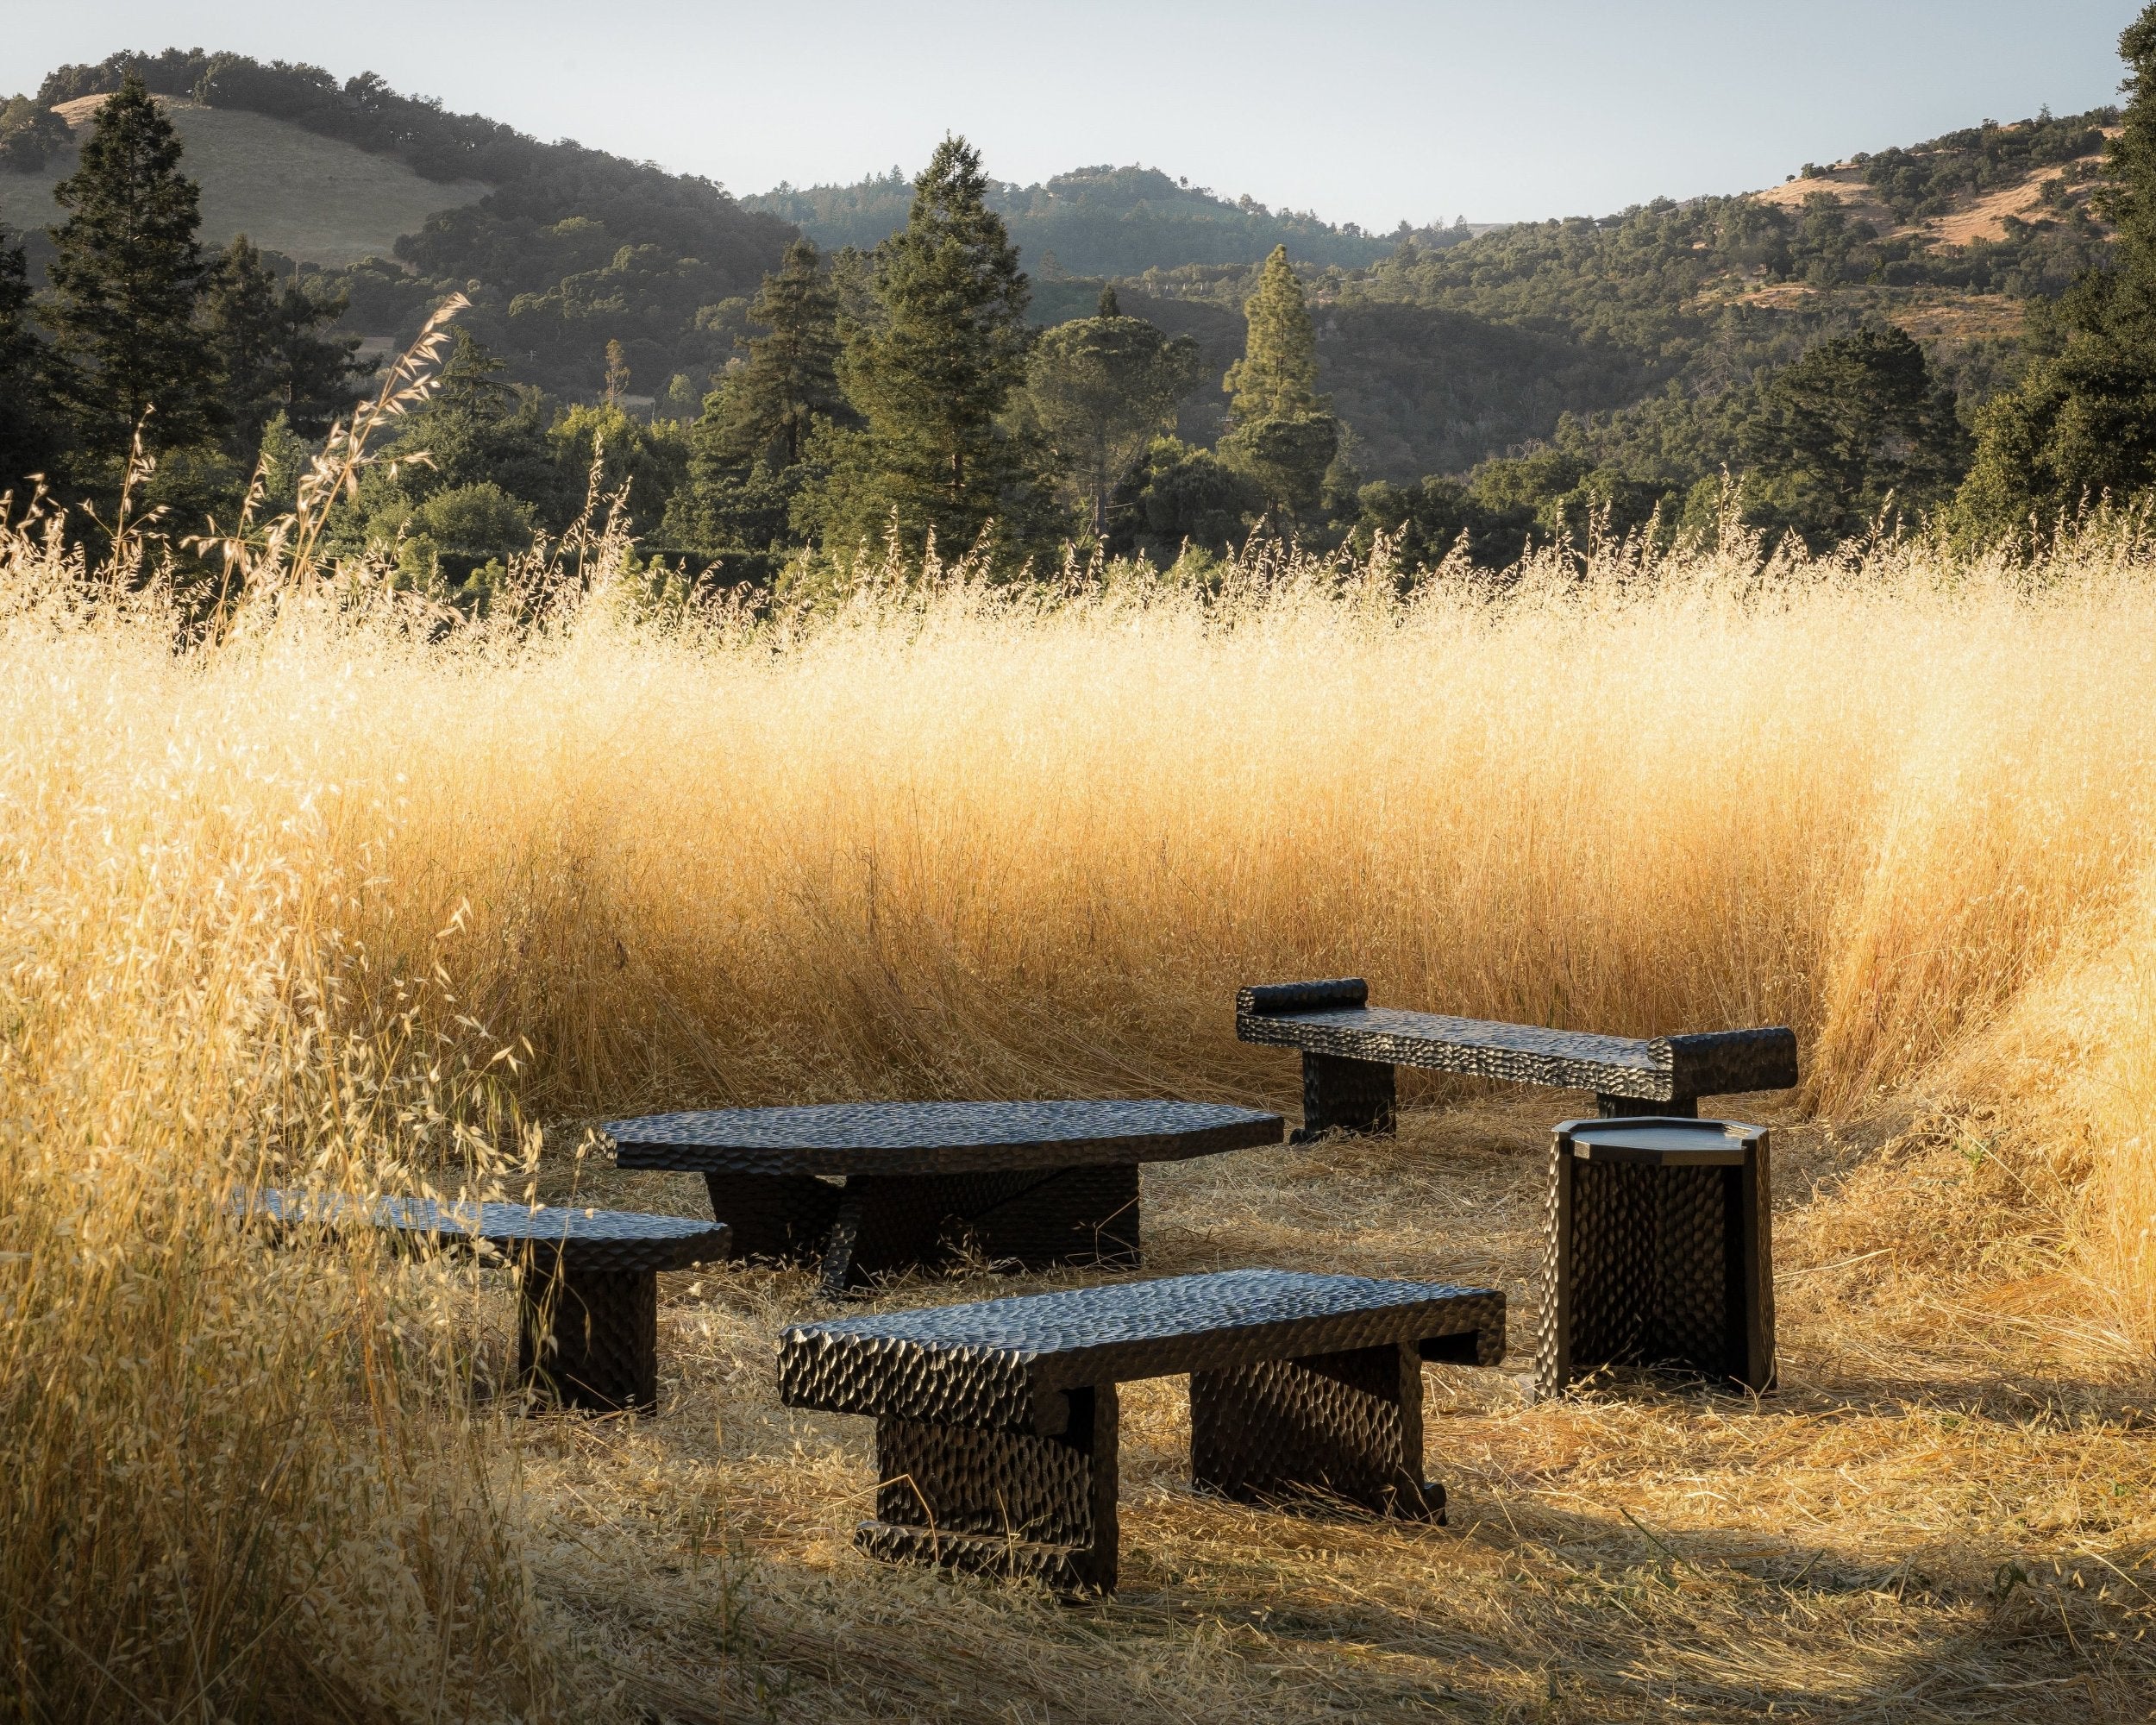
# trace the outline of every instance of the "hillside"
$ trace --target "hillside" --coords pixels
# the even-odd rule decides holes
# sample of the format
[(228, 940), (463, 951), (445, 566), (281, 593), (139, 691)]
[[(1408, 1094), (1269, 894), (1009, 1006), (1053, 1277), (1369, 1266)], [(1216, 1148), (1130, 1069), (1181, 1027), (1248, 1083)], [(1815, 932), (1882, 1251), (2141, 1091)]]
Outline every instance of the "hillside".
[[(242, 218), (269, 223), (252, 237), (291, 258), (318, 260), (310, 272), (320, 290), (349, 296), (345, 327), (385, 345), (407, 338), (449, 292), (473, 294), (472, 329), (511, 363), (511, 376), (564, 394), (589, 394), (599, 384), (609, 339), (624, 342), (638, 380), (707, 374), (732, 352), (732, 313), (711, 310), (751, 293), (793, 232), (783, 221), (742, 208), (720, 185), (566, 141), (542, 143), (499, 122), (395, 92), (371, 72), (341, 80), (320, 67), (171, 48), (56, 69), (27, 104), (77, 114), (116, 88), (130, 71), (177, 105), (190, 171), (204, 185), (206, 238)], [(1, 222), (35, 229), (53, 219), (34, 183), (22, 183)], [(14, 180), (49, 184), (66, 167), (61, 153)]]
[[(1245, 195), (1234, 202), (1151, 167), (1101, 166), (1075, 170), (1029, 187), (1000, 182), (987, 200), (1002, 217), (1031, 273), (1051, 279), (1061, 271), (1094, 276), (1132, 276), (1150, 268), (1254, 263), (1282, 243), (1298, 262), (1365, 267), (1390, 253), (1396, 240), (1364, 234), (1356, 224), (1333, 225), (1308, 212), (1272, 211)], [(743, 200), (746, 206), (782, 217), (827, 249), (849, 245), (868, 250), (905, 225), (911, 200), (911, 179), (896, 166), (889, 173), (849, 185), (796, 189), (787, 185)]]
[[(494, 189), (477, 180), (430, 181), (398, 160), (309, 131), (289, 121), (169, 96), (158, 98), (184, 141), (188, 170), (201, 184), (204, 242), (219, 248), (243, 231), (259, 246), (302, 262), (335, 267), (393, 254), (398, 237), (419, 229), (434, 212), (477, 203)], [(76, 169), (79, 145), (70, 145), (32, 172), (0, 172), (0, 228), (34, 231), (61, 219), (50, 189)], [(54, 108), (78, 141), (103, 97), (77, 97)]]

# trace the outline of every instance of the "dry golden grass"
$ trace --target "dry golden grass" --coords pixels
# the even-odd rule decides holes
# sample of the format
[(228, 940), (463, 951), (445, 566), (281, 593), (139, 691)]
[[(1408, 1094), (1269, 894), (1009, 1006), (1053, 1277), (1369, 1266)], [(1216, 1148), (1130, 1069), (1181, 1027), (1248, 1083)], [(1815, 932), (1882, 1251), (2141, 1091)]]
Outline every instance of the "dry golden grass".
[[(1741, 546), (1646, 569), (1606, 552), (1583, 579), (1545, 567), (1501, 596), (1455, 574), (1400, 598), (1387, 574), (1258, 561), (1213, 595), (1118, 576), (1044, 599), (865, 574), (845, 601), (771, 619), (657, 612), (616, 574), (550, 618), (436, 633), (354, 573), (245, 605), (216, 645), (174, 654), (169, 616), (92, 597), (51, 546), (18, 537), (0, 558), (0, 988), (1, 1552), (9, 1705), (22, 1716), (1114, 1719), (2142, 1718), (2156, 1690), (2156, 1478), (2147, 1432), (2156, 1325), (2156, 567), (2134, 545), (2089, 541), (2032, 573), (1940, 563), (1916, 547), (1758, 571)], [(1453, 1491), (1451, 1528), (1253, 1511), (1194, 1496), (1179, 1477), (1186, 1408), (1172, 1384), (1126, 1396), (1125, 1591), (1094, 1604), (868, 1565), (846, 1543), (872, 1484), (868, 1422), (785, 1411), (771, 1395), (771, 1338), (817, 1306), (805, 1277), (741, 1268), (667, 1283), (662, 1412), (651, 1421), (513, 1421), (480, 1394), (506, 1358), (509, 1295), (491, 1276), (344, 1254), (265, 1253), (216, 1220), (224, 1192), (269, 1167), (377, 1185), (524, 1181), (505, 1105), (546, 1126), (538, 1189), (695, 1213), (696, 1182), (615, 1174), (580, 1150), (589, 1120), (662, 1106), (876, 1095), (1162, 1094), (1290, 1102), (1293, 1062), (1232, 1041), (1237, 984), (1349, 971), (1388, 1002), (1624, 1032), (1792, 1021), (1810, 1076), (1776, 1121), (1784, 1390), (1762, 1402), (1649, 1392), (1532, 1408), (1520, 1397), (1544, 1132), (1582, 1099), (1423, 1086), (1399, 1141), (1252, 1153), (1148, 1174), (1150, 1270), (1265, 1263), (1489, 1278), (1514, 1298), (1515, 1366), (1432, 1371), (1432, 1469)], [(901, 1284), (885, 1304), (978, 1296), (979, 1276)]]

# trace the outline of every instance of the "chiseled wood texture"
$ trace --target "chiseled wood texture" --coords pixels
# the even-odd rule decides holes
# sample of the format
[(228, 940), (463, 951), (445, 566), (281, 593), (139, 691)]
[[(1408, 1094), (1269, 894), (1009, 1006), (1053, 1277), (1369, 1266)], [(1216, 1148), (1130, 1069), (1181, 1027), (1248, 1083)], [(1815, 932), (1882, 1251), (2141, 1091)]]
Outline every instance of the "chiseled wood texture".
[(1631, 1112), (1630, 1105), (1653, 1104), (1671, 1113), (1689, 1113), (1698, 1097), (1787, 1088), (1799, 1081), (1795, 1032), (1777, 1026), (1635, 1039), (1370, 1007), (1365, 981), (1351, 978), (1243, 988), (1237, 998), (1236, 1033), (1244, 1042), (1296, 1048), (1306, 1056), (1306, 1089), (1317, 1088), (1326, 1124), (1367, 1131), (1387, 1130), (1375, 1120), (1390, 1111), (1389, 1095), (1361, 1097), (1350, 1094), (1347, 1073), (1327, 1070), (1356, 1062), (1388, 1068), (1404, 1065), (1504, 1082), (1595, 1092), (1608, 1113)]
[(1420, 1361), (1427, 1358), (1493, 1365), (1503, 1358), (1505, 1302), (1499, 1290), (1248, 1269), (799, 1326), (780, 1339), (777, 1371), (783, 1402), (878, 1418), (878, 1515), (856, 1530), (856, 1543), (874, 1555), (1039, 1578), (1062, 1588), (1113, 1589), (1116, 1579), (1117, 1383), (1134, 1378), (1191, 1374), (1194, 1484), (1255, 1502), (1312, 1492), (1360, 1502), (1382, 1514), (1442, 1520), (1444, 1490), (1421, 1477)]

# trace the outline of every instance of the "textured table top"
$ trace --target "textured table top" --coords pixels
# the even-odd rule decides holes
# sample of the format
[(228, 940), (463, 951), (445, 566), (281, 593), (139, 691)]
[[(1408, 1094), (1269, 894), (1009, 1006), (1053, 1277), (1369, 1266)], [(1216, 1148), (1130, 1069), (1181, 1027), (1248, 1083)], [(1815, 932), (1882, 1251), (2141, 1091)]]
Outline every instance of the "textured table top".
[(693, 1112), (611, 1122), (602, 1128), (617, 1145), (617, 1162), (622, 1168), (776, 1175), (942, 1174), (1183, 1159), (1282, 1141), (1283, 1122), (1278, 1115), (1222, 1105), (1163, 1101), (1053, 1101), (964, 1102), (875, 1102)]
[(780, 1398), (788, 1404), (973, 1426), (1056, 1432), (1067, 1414), (1067, 1389), (1401, 1343), (1432, 1344), (1445, 1338), (1472, 1338), (1462, 1358), (1489, 1365), (1503, 1358), (1505, 1306), (1502, 1292), (1487, 1289), (1251, 1269), (1060, 1291), (943, 1308), (877, 1314), (790, 1328), (778, 1346)]
[(1766, 1138), (1764, 1128), (1733, 1121), (1637, 1117), (1627, 1119), (1586, 1119), (1564, 1121), (1552, 1131), (1577, 1159), (1674, 1167), (1743, 1164), (1747, 1151)]
[(1244, 1042), (1294, 1047), (1314, 1053), (1649, 1101), (1671, 1101), (1789, 1088), (1798, 1082), (1796, 1037), (1788, 1027), (1777, 1026), (1637, 1039), (1366, 1006), (1367, 987), (1359, 978), (1244, 988), (1237, 1000), (1237, 1035)]
[(269, 1189), (248, 1195), (240, 1204), (244, 1213), (289, 1226), (313, 1223), (330, 1225), (349, 1218), (362, 1218), (372, 1226), (403, 1233), (436, 1237), (448, 1242), (484, 1242), (501, 1249), (526, 1245), (547, 1256), (564, 1252), (571, 1270), (660, 1270), (718, 1261), (727, 1254), (731, 1231), (723, 1223), (662, 1214), (493, 1202), (439, 1203), (423, 1198), (384, 1197), (365, 1203), (338, 1195), (312, 1195)]

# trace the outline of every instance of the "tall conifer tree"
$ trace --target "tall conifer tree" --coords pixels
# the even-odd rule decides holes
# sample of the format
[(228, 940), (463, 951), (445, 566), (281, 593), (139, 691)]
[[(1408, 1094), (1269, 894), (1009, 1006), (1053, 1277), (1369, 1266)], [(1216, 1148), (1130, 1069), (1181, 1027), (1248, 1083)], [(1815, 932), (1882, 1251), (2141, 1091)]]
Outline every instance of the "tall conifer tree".
[(1225, 373), (1222, 387), (1232, 395), (1232, 427), (1220, 445), (1223, 458), (1253, 481), (1265, 497), (1273, 525), (1283, 531), (1315, 510), (1323, 494), (1326, 474), (1339, 448), (1339, 424), (1318, 392), (1315, 335), (1303, 292), (1282, 245), (1269, 256), (1245, 309), (1247, 333), (1244, 355)]
[(58, 253), (48, 271), (53, 295), (47, 316), (54, 334), (57, 392), (71, 418), (77, 443), (93, 465), (107, 468), (125, 456), (136, 428), (154, 405), (145, 441), (154, 448), (197, 442), (222, 426), (215, 354), (194, 321), (208, 268), (197, 246), (198, 189), (180, 172), (181, 142), (138, 77), (132, 74), (99, 110), (77, 172), (55, 189), (55, 198), (70, 216), (51, 233)]
[(776, 467), (791, 467), (799, 462), (813, 419), (850, 417), (836, 375), (840, 350), (837, 295), (813, 243), (804, 237), (789, 243), (779, 271), (764, 278), (749, 315), (768, 331), (749, 342), (749, 361), (733, 381), (730, 430), (742, 455), (772, 454)]
[(357, 336), (327, 339), (315, 333), (342, 310), (342, 300), (320, 300), (277, 279), (246, 235), (241, 234), (210, 268), (204, 291), (199, 322), (216, 358), (234, 455), (250, 463), (261, 443), (263, 429), (280, 412), (292, 430), (306, 436), (319, 436), (351, 402), (351, 380), (362, 369), (352, 359)]
[(874, 287), (881, 318), (858, 330), (839, 366), (845, 393), (866, 422), (866, 430), (836, 452), (831, 481), (804, 502), (828, 543), (843, 548), (880, 537), (894, 517), (905, 543), (917, 550), (931, 531), (947, 555), (969, 551), (991, 521), (1001, 522), (1006, 540), (1028, 537), (1042, 507), (1026, 450), (999, 422), (1013, 389), (1023, 379), (1029, 336), (1023, 320), (1031, 289), (1002, 221), (985, 203), (988, 185), (975, 150), (956, 137), (946, 139), (917, 180), (907, 227), (877, 248)]
[(0, 492), (14, 492), (20, 499), (28, 474), (48, 473), (54, 452), (46, 383), (43, 346), (29, 324), (30, 291), (22, 247), (0, 247)]
[(1275, 247), (1261, 270), (1258, 284), (1244, 306), (1247, 330), (1244, 355), (1229, 368), (1221, 386), (1232, 397), (1231, 411), (1239, 423), (1319, 412), (1328, 405), (1318, 396), (1315, 335), (1303, 290), (1283, 245)]

